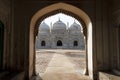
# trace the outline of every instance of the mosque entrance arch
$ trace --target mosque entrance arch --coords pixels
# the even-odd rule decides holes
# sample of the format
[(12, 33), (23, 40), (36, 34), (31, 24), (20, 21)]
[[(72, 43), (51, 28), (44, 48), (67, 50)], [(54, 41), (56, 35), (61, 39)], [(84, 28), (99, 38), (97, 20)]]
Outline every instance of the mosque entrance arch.
[(36, 37), (39, 25), (38, 23), (40, 22), (47, 17), (53, 15), (57, 13), (61, 13), (62, 12), (68, 15), (70, 15), (74, 17), (80, 21), (81, 23), (81, 20), (84, 26), (83, 29), (83, 32), (86, 38), (85, 41), (86, 39), (86, 57), (87, 55), (86, 61), (87, 65), (86, 63), (86, 73), (87, 71), (89, 75), (92, 79), (93, 77), (93, 58), (94, 60), (93, 55), (93, 48), (92, 44), (93, 46), (92, 39), (92, 23), (89, 16), (83, 11), (80, 9), (76, 7), (69, 4), (63, 3), (57, 3), (52, 5), (51, 5), (42, 9), (37, 12), (36, 13), (32, 18), (30, 24), (30, 29), (29, 44), (29, 65), (28, 69), (29, 68), (28, 72), (29, 78), (33, 75), (35, 74), (35, 37)]
[(62, 41), (60, 40), (57, 41), (57, 46), (62, 46)]
[(2, 67), (3, 61), (3, 43), (4, 31), (4, 26), (2, 22), (0, 20), (0, 69)]
[(41, 46), (46, 46), (46, 45), (45, 41), (41, 41)]

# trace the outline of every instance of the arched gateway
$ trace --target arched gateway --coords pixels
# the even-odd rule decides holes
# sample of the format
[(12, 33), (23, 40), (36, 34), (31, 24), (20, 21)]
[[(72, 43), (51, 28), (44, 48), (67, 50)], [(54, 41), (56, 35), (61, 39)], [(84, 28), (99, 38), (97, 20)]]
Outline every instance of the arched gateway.
[[(88, 71), (89, 76), (92, 78), (93, 78), (93, 60), (92, 55), (93, 57), (92, 48), (92, 25), (91, 21), (89, 17), (85, 12), (78, 8), (69, 4), (63, 3), (57, 3), (46, 7), (42, 9), (37, 12), (36, 13), (32, 18), (30, 24), (30, 33), (29, 40), (30, 38), (29, 47), (29, 68), (28, 72), (29, 74), (29, 79), (34, 73), (35, 75), (35, 37), (38, 30), (37, 30), (39, 26), (38, 25), (40, 24), (37, 24), (47, 17), (58, 13), (62, 13), (61, 12), (65, 14), (70, 15), (74, 17), (80, 21), (81, 23), (82, 21), (83, 28), (83, 32), (86, 38), (86, 52), (87, 50), (86, 54), (87, 58), (86, 57), (87, 64), (87, 68), (86, 68)], [(88, 36), (90, 37), (87, 37)]]

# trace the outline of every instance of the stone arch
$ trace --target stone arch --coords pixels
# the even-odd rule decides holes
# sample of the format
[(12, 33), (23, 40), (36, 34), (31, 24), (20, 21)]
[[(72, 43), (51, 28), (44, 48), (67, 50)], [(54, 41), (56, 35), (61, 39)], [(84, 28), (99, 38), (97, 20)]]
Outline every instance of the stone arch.
[(60, 40), (57, 41), (57, 46), (62, 46), (62, 41)]
[(35, 60), (35, 37), (37, 33), (39, 22), (46, 18), (47, 17), (55, 14), (58, 13), (62, 12), (66, 14), (70, 15), (74, 17), (80, 21), (82, 22), (83, 28), (83, 32), (86, 37), (86, 43), (87, 59), (86, 57), (88, 65), (87, 66), (88, 72), (90, 77), (93, 78), (93, 59), (92, 55), (93, 57), (92, 42), (92, 23), (89, 16), (83, 11), (80, 9), (76, 7), (69, 4), (63, 3), (56, 3), (52, 5), (51, 5), (40, 10), (34, 15), (33, 16), (30, 23), (30, 28), (29, 41), (30, 39), (29, 44), (29, 71), (28, 69), (29, 77), (31, 77), (35, 72), (34, 73), (35, 69), (34, 71), (35, 66), (34, 68)]
[(4, 35), (4, 25), (0, 20), (0, 70), (3, 66), (3, 47)]
[(78, 46), (78, 41), (76, 40), (74, 40), (73, 44), (74, 46)]
[(42, 41), (41, 42), (41, 46), (46, 46), (46, 42), (44, 40)]

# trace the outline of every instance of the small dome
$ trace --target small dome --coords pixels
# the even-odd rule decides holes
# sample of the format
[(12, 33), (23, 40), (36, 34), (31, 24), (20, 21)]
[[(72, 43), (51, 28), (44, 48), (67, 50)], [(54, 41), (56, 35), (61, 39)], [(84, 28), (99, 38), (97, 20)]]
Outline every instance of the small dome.
[(50, 27), (44, 22), (43, 21), (40, 25), (39, 30), (42, 31), (50, 30)]
[(65, 23), (64, 23), (59, 19), (58, 21), (53, 24), (53, 29), (62, 29), (66, 30), (66, 26)]
[(42, 35), (43, 34), (49, 34), (50, 32), (50, 27), (44, 22), (43, 21), (40, 25), (39, 29), (39, 33)]
[(70, 26), (70, 28), (68, 29), (73, 30), (80, 30), (81, 32), (81, 26), (75, 22)]

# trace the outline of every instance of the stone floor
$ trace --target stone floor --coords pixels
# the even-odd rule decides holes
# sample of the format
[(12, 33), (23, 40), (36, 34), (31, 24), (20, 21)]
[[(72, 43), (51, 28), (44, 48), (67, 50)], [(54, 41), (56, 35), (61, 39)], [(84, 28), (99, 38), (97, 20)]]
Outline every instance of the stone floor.
[(85, 52), (86, 51), (74, 50), (67, 50), (59, 49), (55, 50), (51, 49), (40, 49), (42, 50), (37, 50), (36, 53), (36, 72), (38, 73), (37, 77), (34, 77), (34, 80), (90, 80), (89, 77), (84, 75), (85, 73), (86, 67)]

